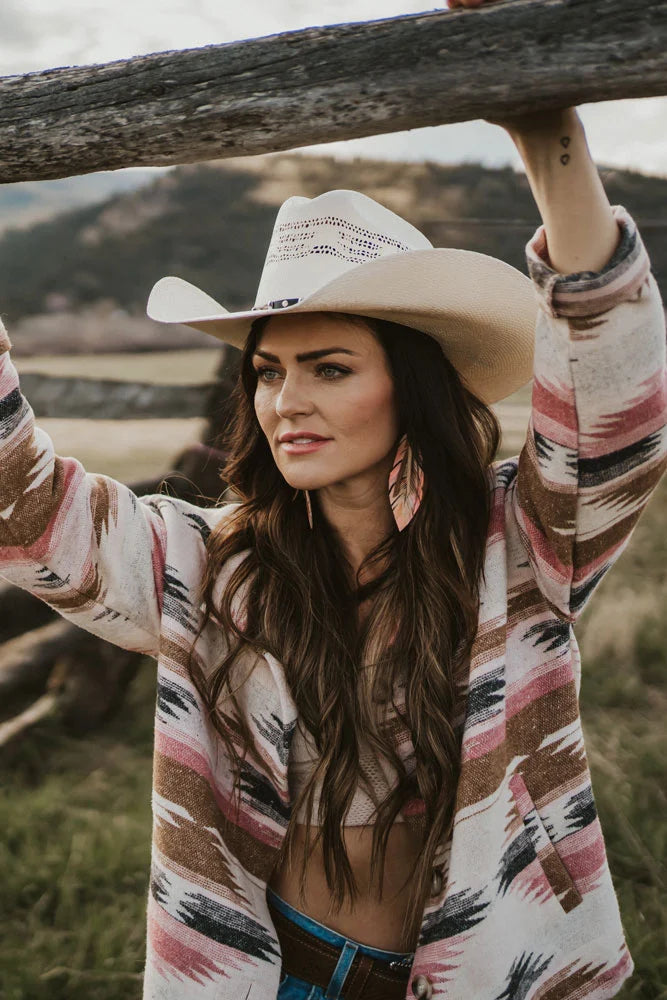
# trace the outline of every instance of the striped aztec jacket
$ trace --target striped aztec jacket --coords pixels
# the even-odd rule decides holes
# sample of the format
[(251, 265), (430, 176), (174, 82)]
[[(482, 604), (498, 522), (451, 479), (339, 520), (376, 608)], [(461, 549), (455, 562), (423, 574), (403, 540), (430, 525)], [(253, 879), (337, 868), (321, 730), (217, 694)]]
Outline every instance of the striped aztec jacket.
[[(614, 206), (622, 241), (603, 272), (561, 276), (551, 269), (542, 226), (525, 248), (538, 302), (531, 415), (521, 454), (492, 464), (488, 478), (492, 499), (478, 629), (471, 653), (454, 832), (435, 859), (434, 893), (426, 903), (407, 994), (459, 1000), (599, 1000), (614, 995), (633, 968), (623, 933), (590, 782), (578, 707), (580, 658), (573, 626), (605, 573), (620, 555), (667, 464), (667, 382), (664, 313), (646, 252), (629, 213)], [(266, 887), (290, 817), (288, 766), (297, 713), (282, 666), (271, 654), (252, 654), (255, 666), (237, 696), (259, 758), (244, 766), (241, 815), (231, 822), (231, 780), (225, 755), (184, 666), (203, 609), (193, 599), (204, 569), (207, 536), (235, 505), (204, 509), (166, 495), (137, 496), (107, 476), (87, 474), (77, 459), (56, 457), (50, 437), (36, 425), (8, 352), (11, 343), (0, 323), (0, 571), (4, 577), (45, 601), (72, 622), (118, 645), (157, 658), (152, 851), (144, 999), (166, 1000), (275, 1000), (280, 982), (281, 950), (266, 903)], [(220, 629), (209, 621), (195, 649), (203, 666), (218, 662), (226, 647)], [(241, 552), (223, 568), (216, 586), (220, 593)], [(409, 734), (401, 733), (396, 741), (406, 760), (411, 751)]]

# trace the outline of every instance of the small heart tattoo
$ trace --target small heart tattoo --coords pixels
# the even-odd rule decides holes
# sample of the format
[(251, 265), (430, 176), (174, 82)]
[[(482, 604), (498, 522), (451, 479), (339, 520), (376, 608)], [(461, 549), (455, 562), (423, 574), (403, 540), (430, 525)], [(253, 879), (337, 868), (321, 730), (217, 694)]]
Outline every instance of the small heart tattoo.
[(566, 148), (569, 146), (570, 142), (570, 137), (566, 136), (560, 139), (560, 142), (563, 147)]
[(570, 155), (566, 153), (561, 155), (560, 160), (560, 161), (563, 165), (567, 165), (570, 160)]

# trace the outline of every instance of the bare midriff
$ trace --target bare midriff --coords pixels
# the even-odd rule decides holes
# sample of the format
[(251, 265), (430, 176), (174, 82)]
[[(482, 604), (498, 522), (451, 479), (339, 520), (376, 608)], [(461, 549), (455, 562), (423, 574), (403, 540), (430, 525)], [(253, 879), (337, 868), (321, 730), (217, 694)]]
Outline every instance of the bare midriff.
[[(381, 902), (371, 890), (370, 869), (373, 830), (371, 826), (347, 827), (344, 832), (346, 848), (360, 893), (351, 908), (348, 900), (339, 911), (330, 910), (331, 892), (326, 881), (320, 843), (314, 850), (308, 864), (304, 898), (299, 897), (300, 861), (307, 846), (305, 825), (297, 825), (294, 847), (295, 866), (290, 870), (286, 862), (272, 873), (268, 885), (292, 906), (335, 931), (369, 946), (391, 951), (406, 952), (414, 950), (414, 943), (403, 936), (403, 922), (407, 909), (412, 883), (411, 872), (420, 848), (415, 836), (403, 822), (393, 826), (388, 839), (383, 886), (383, 898)], [(311, 830), (311, 842), (317, 832)]]

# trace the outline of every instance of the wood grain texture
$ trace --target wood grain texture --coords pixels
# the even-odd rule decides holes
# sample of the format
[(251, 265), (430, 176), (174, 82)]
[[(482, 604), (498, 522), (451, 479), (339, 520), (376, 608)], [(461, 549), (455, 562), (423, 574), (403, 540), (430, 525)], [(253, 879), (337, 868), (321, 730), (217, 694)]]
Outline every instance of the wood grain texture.
[(615, 99), (667, 94), (667, 0), (507, 0), (476, 10), (444, 10), (375, 21), (301, 30), (221, 45), (142, 56), (103, 65), (59, 69), (0, 79), (0, 182), (55, 178), (101, 170), (143, 165), (165, 165), (276, 151), (314, 144), (446, 123)]

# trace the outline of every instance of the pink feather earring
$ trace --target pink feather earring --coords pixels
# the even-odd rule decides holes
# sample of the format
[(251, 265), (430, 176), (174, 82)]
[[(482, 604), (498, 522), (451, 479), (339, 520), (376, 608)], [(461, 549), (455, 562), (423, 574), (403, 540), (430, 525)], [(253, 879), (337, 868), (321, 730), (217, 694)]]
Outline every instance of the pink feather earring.
[(405, 434), (399, 441), (391, 470), (389, 476), (389, 497), (393, 515), (399, 531), (401, 531), (409, 524), (420, 505), (423, 495), (424, 478), (421, 466), (415, 457)]
[[(424, 475), (421, 466), (415, 457), (405, 434), (399, 440), (388, 482), (389, 497), (393, 515), (399, 531), (403, 530), (410, 522), (420, 506), (423, 494)], [(313, 530), (312, 502), (308, 490), (303, 490), (309, 527)], [(295, 490), (295, 499), (298, 492)]]

